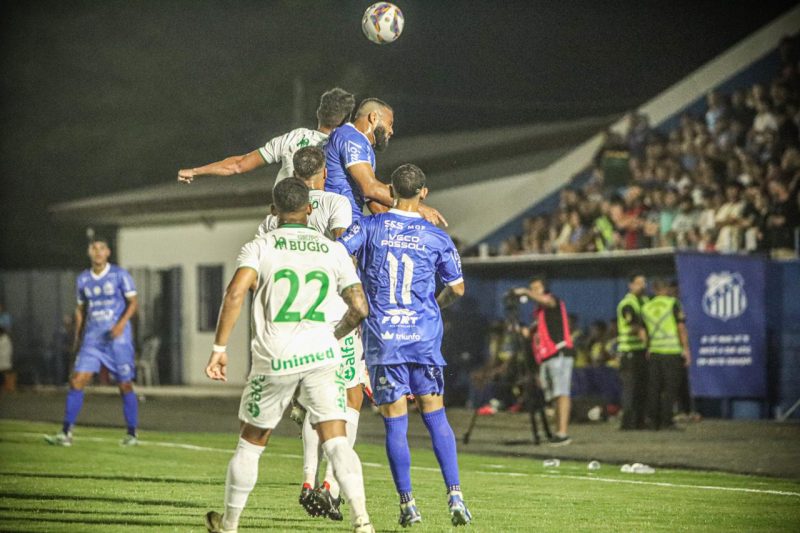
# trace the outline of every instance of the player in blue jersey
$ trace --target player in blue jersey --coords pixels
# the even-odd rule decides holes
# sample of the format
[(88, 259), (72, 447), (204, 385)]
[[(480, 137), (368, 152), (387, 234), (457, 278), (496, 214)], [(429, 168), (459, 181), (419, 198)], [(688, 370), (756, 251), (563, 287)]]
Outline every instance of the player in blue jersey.
[[(333, 130), (325, 147), (328, 177), (325, 183), (325, 190), (345, 196), (351, 204), (354, 222), (362, 217), (362, 210), (365, 202), (373, 213), (384, 212), (393, 205), (393, 199), (388, 186), (377, 179), (375, 172), (376, 163), (375, 152), (385, 150), (393, 134), (394, 112), (388, 104), (376, 98), (368, 98), (359, 104), (352, 123), (348, 122)], [(445, 220), (436, 209), (420, 204), (419, 213), (426, 219), (435, 224), (446, 224)]]
[(116, 379), (120, 391), (127, 428), (127, 434), (120, 444), (127, 445), (138, 445), (136, 434), (138, 419), (138, 404), (132, 383), (135, 372), (134, 347), (130, 320), (137, 308), (136, 288), (130, 274), (124, 269), (108, 262), (111, 251), (105, 239), (95, 238), (89, 245), (88, 254), (91, 260), (91, 268), (84, 271), (78, 276), (76, 284), (77, 300), (74, 349), (78, 349), (67, 397), (62, 431), (55, 435), (46, 437), (47, 443), (69, 447), (72, 443), (72, 429), (83, 404), (84, 388), (104, 365)]
[[(443, 329), (440, 311), (465, 294), (460, 257), (450, 237), (443, 231), (424, 219), (419, 211), (420, 202), (426, 197), (425, 176), (417, 166), (406, 164), (395, 170), (391, 179), (391, 189), (397, 205), (388, 212), (365, 217), (353, 224), (340, 239), (350, 253), (358, 258), (370, 311), (363, 328), (364, 348), (375, 400), (384, 418), (386, 433), (386, 448), (393, 478), (400, 497), (400, 523), (404, 528), (422, 520), (411, 491), (410, 454), (407, 438), (408, 420), (406, 395), (412, 394), (416, 397), (447, 487), (452, 525), (466, 525), (472, 518), (461, 496), (455, 437), (445, 414), (443, 370), (446, 363), (440, 351)], [(437, 276), (445, 286), (439, 295), (435, 294)]]

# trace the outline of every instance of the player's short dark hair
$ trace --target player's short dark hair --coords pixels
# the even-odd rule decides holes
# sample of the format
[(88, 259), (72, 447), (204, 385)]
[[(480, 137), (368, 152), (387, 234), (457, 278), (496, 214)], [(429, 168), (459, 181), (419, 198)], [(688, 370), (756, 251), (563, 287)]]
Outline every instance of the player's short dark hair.
[(332, 128), (338, 127), (348, 121), (355, 106), (355, 99), (354, 95), (336, 86), (322, 94), (319, 105), (317, 109), (317, 117), (321, 126)]
[(89, 246), (90, 246), (96, 243), (102, 243), (106, 245), (108, 247), (110, 247), (110, 241), (106, 236), (100, 235), (94, 235), (93, 237), (89, 239)]
[(415, 165), (411, 164), (404, 164), (397, 168), (391, 175), (391, 184), (395, 192), (400, 198), (407, 199), (416, 197), (426, 185), (426, 179), (425, 175), (421, 169)]
[(293, 156), (294, 176), (303, 180), (308, 179), (321, 171), (325, 164), (325, 156), (323, 151), (318, 147), (312, 146), (308, 146), (299, 149)]
[(300, 179), (295, 177), (290, 177), (282, 180), (273, 188), (273, 202), (277, 210), (282, 213), (294, 213), (303, 209), (309, 202), (309, 190), (305, 183)]
[(366, 98), (360, 102), (357, 109), (355, 115), (355, 119), (363, 115), (369, 107), (375, 106), (384, 108), (392, 112), (394, 111), (391, 106), (385, 102), (377, 98)]

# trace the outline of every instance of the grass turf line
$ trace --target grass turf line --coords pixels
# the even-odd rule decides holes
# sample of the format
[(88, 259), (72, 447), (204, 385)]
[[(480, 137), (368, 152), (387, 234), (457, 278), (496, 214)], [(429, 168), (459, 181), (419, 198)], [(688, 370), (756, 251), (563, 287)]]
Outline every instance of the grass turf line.
[[(236, 443), (236, 434), (147, 432), (141, 436), (146, 444), (132, 449), (117, 445), (123, 431), (78, 427), (73, 448), (59, 448), (46, 445), (40, 435), (59, 430), (50, 424), (0, 420), (0, 531), (121, 532), (148, 531), (203, 532), (203, 516), (208, 509), (221, 510), (226, 465)], [(562, 531), (796, 531), (800, 520), (800, 482), (711, 472), (660, 470), (649, 476), (621, 474), (616, 466), (604, 465), (598, 473), (588, 473), (584, 463), (565, 462), (557, 469), (544, 469), (540, 461), (461, 454), (460, 462), (465, 498), (475, 517), (471, 532)], [(274, 438), (262, 458), (258, 483), (243, 515), (240, 531), (347, 531), (347, 524), (309, 518), (297, 503), (302, 471), (300, 439)], [(369, 510), (378, 531), (397, 531), (397, 502), (382, 446), (359, 444), (355, 447), (363, 461)], [(451, 531), (443, 483), (431, 450), (413, 450), (412, 480), (424, 522), (416, 531)], [(764, 491), (747, 493), (712, 489), (715, 487)]]

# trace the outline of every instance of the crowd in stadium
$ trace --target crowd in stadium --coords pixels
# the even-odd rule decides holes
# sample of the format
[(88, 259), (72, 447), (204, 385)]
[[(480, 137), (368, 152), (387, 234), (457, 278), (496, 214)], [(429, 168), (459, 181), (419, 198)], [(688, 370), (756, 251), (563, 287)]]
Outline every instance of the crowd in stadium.
[(497, 255), (569, 253), (666, 247), (728, 253), (771, 252), (774, 257), (796, 256), (800, 217), (800, 79), (798, 37), (780, 43), (782, 66), (775, 80), (727, 93), (712, 91), (707, 97), (704, 115), (683, 114), (675, 127), (664, 131), (651, 127), (647, 116), (633, 112), (628, 116), (626, 135), (610, 130), (587, 180), (578, 178), (560, 193), (559, 206), (552, 212), (525, 219), (522, 234), (508, 238), (499, 245)]

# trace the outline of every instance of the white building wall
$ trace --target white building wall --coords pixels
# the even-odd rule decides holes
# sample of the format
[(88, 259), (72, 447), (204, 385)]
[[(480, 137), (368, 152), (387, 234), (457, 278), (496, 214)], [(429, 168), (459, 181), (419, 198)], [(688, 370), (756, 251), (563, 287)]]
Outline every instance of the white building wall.
[[(117, 243), (120, 264), (127, 268), (138, 267), (156, 269), (181, 267), (183, 272), (182, 301), (183, 380), (188, 384), (209, 384), (204, 372), (214, 339), (214, 332), (198, 332), (198, 290), (197, 269), (198, 265), (224, 264), (224, 284), (230, 280), (236, 270), (236, 258), (242, 245), (253, 238), (260, 219), (219, 222), (207, 225), (201, 223), (171, 224), (135, 227), (124, 227), (119, 230)], [(228, 370), (228, 382), (232, 384), (244, 384), (249, 370), (249, 310), (244, 308), (228, 344), (229, 363)]]

